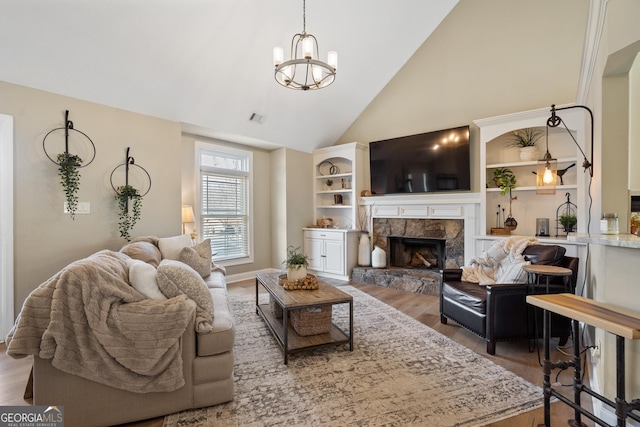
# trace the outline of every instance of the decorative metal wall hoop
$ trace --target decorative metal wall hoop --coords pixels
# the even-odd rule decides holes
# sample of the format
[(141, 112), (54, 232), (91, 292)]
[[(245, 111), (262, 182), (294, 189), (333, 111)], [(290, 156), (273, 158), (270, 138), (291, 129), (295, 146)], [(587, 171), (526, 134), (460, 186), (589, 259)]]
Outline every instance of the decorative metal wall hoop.
[(150, 176), (146, 169), (139, 165), (135, 163), (135, 159), (129, 155), (130, 147), (127, 147), (126, 152), (126, 158), (125, 163), (119, 165), (115, 167), (112, 171), (110, 175), (110, 182), (112, 187), (116, 194), (120, 194), (114, 185), (113, 180), (113, 175), (118, 168), (125, 167), (125, 185), (129, 185), (129, 175), (130, 165), (135, 166), (143, 171), (146, 175), (149, 181), (149, 186), (147, 190), (139, 196), (144, 197), (149, 192), (152, 184), (152, 181)]
[(73, 131), (77, 132), (85, 137), (90, 143), (92, 148), (93, 154), (90, 160), (84, 164), (78, 167), (85, 167), (92, 163), (95, 158), (96, 154), (96, 150), (95, 145), (89, 136), (83, 132), (74, 128), (73, 122), (69, 120), (69, 112), (67, 109), (65, 112), (65, 126), (53, 129), (46, 134), (43, 139), (43, 149), (47, 157), (54, 163), (60, 165), (55, 159), (50, 156), (46, 149), (46, 141), (48, 136), (54, 132), (61, 130), (65, 130), (65, 149), (64, 153), (69, 153), (69, 131)]
[(322, 171), (322, 167), (326, 165), (330, 166), (329, 167), (328, 171), (329, 175), (335, 175), (340, 173), (340, 169), (330, 161), (328, 160), (323, 160), (317, 167), (318, 171), (321, 176), (325, 176), (325, 175)]

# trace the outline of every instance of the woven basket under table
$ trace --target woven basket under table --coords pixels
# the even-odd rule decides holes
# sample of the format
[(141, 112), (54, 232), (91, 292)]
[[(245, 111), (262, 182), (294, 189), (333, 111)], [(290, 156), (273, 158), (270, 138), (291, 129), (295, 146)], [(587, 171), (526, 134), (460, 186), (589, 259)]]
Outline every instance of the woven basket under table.
[(320, 306), (304, 308), (297, 310), (292, 310), (290, 313), (291, 324), (298, 335), (305, 336), (321, 334), (330, 332), (332, 324), (332, 308), (331, 304), (326, 306)]

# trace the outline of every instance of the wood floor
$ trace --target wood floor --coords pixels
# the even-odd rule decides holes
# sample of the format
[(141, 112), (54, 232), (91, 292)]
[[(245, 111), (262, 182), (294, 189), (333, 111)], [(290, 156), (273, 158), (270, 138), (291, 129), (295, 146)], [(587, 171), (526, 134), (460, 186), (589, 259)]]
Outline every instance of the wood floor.
[[(486, 342), (452, 322), (446, 325), (440, 324), (439, 309), (439, 301), (437, 297), (421, 295), (375, 286), (351, 282), (349, 284), (390, 305), (474, 351), (535, 384), (542, 385), (542, 370), (538, 360), (538, 353), (529, 351), (528, 341), (498, 343), (495, 356), (487, 355), (486, 350)], [(15, 360), (6, 356), (4, 344), (0, 344), (0, 406), (13, 405), (24, 405), (32, 403), (23, 399), (24, 388), (29, 374), (31, 363), (31, 358)], [(533, 427), (544, 422), (543, 409), (537, 409), (515, 417), (488, 425), (494, 427)], [(573, 411), (566, 405), (559, 403), (552, 404), (551, 422), (553, 426), (567, 425), (567, 420), (575, 417)], [(255, 289), (254, 279), (241, 282), (229, 284), (228, 288), (230, 293), (242, 294), (253, 293)], [(129, 424), (130, 427), (162, 427), (163, 417)], [(557, 383), (570, 385), (572, 380), (572, 371), (568, 370), (558, 374)], [(552, 360), (569, 360), (571, 357), (554, 350)], [(568, 397), (572, 394), (571, 386), (559, 387)], [(583, 396), (583, 405), (590, 408), (590, 398)], [(595, 424), (583, 417), (583, 423), (589, 427)], [(561, 350), (571, 354), (572, 348)], [(329, 282), (339, 285), (347, 282)], [(555, 371), (551, 380), (555, 380)]]

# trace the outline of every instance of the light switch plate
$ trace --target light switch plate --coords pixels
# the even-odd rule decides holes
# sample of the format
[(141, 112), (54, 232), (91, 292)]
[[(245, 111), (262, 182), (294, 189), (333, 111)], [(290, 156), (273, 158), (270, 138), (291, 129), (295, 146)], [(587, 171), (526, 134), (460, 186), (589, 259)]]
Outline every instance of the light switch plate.
[[(90, 202), (78, 202), (76, 212), (74, 213), (79, 214), (90, 214)], [(66, 201), (64, 204), (64, 213), (66, 214), (70, 213), (68, 209), (68, 205)]]

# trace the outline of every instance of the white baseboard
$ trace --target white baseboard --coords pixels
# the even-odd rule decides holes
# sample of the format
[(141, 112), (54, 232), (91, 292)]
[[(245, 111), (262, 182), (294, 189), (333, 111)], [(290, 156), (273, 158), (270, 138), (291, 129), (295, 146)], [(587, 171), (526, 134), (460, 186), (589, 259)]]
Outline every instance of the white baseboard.
[(263, 273), (275, 273), (282, 270), (272, 268), (268, 268), (266, 269), (256, 270), (248, 272), (240, 273), (226, 276), (227, 283), (231, 283), (238, 282), (246, 280), (255, 279), (256, 274)]

